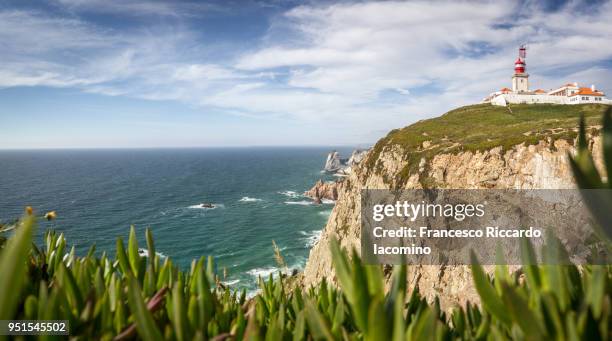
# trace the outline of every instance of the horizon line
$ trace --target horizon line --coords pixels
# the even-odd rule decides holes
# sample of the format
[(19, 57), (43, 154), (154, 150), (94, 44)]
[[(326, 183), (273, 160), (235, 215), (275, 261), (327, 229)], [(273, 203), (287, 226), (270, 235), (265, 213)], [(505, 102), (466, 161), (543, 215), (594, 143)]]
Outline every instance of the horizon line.
[(358, 144), (338, 144), (304, 145), (240, 145), (234, 146), (230, 145), (210, 146), (157, 146), (145, 147), (139, 146), (131, 147), (127, 146), (111, 147), (24, 147), (6, 148), (0, 147), (0, 152), (5, 151), (35, 151), (86, 150), (149, 150), (172, 149), (238, 149), (243, 148), (247, 149), (266, 148), (318, 148), (323, 147), (342, 148), (346, 147), (355, 148), (368, 145), (367, 146), (371, 147), (373, 143), (360, 143)]

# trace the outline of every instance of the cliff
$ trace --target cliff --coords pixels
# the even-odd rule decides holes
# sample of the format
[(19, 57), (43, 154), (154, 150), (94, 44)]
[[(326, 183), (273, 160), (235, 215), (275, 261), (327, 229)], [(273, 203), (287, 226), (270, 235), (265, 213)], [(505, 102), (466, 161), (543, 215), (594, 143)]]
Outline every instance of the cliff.
[[(357, 165), (338, 189), (338, 199), (319, 241), (312, 249), (304, 271), (304, 285), (309, 286), (326, 277), (334, 283), (334, 274), (328, 247), (329, 241), (335, 236), (343, 247), (360, 250), (360, 190), (366, 188), (386, 189), (399, 188), (519, 188), (524, 189), (547, 188), (570, 188), (574, 187), (572, 174), (567, 159), (567, 153), (573, 153), (579, 115), (585, 115), (591, 147), (595, 156), (601, 155), (601, 141), (598, 135), (600, 119), (606, 105), (580, 105), (572, 106), (550, 105), (513, 105), (509, 109), (484, 104), (459, 108), (437, 118), (421, 121), (407, 127), (391, 132), (377, 143), (366, 155), (364, 161)], [(478, 295), (473, 287), (469, 266), (409, 266), (409, 287), (419, 286), (423, 295), (430, 299), (437, 295), (445, 309), (454, 304), (463, 304), (467, 301), (478, 302)], [(595, 163), (601, 166), (600, 156)]]

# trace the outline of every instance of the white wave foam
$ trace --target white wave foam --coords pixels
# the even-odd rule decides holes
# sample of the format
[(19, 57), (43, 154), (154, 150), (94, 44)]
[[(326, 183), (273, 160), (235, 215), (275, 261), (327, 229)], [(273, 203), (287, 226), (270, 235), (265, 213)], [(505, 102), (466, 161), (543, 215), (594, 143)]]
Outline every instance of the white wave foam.
[(188, 208), (193, 209), (199, 209), (210, 210), (218, 208), (222, 208), (226, 207), (222, 204), (218, 204), (214, 203), (211, 205), (214, 207), (203, 207), (203, 204), (201, 203), (199, 204), (188, 206)]
[(257, 268), (247, 271), (247, 275), (248, 274), (256, 278), (262, 277), (263, 278), (268, 278), (268, 277), (271, 273), (273, 276), (278, 274), (279, 270), (278, 268), (274, 267), (268, 267), (264, 268)]
[(240, 282), (240, 280), (238, 279), (234, 280), (223, 281), (222, 283), (227, 286), (231, 286), (236, 284)]
[(304, 201), (288, 201), (284, 202), (285, 204), (290, 205), (305, 205), (303, 206), (311, 205), (314, 203), (310, 201), (302, 200)]
[(327, 199), (323, 199), (320, 201), (324, 204), (335, 204), (336, 202), (335, 200)]
[(307, 247), (313, 247), (319, 240), (321, 236), (322, 232), (322, 230), (314, 230), (308, 232), (304, 231), (300, 231), (300, 235), (301, 234), (306, 237), (301, 239), (304, 240)]
[(258, 198), (253, 198), (246, 196), (244, 197), (243, 197), (238, 201), (243, 202), (258, 202), (263, 200)]
[[(138, 251), (139, 255), (142, 257), (149, 257), (149, 254), (148, 249), (143, 248), (139, 248)], [(164, 254), (160, 252), (156, 251), (156, 255), (160, 258), (162, 258), (164, 259), (168, 257)]]
[(324, 210), (326, 211), (322, 211), (317, 214), (328, 217), (331, 215), (332, 210)]
[(298, 193), (297, 192), (288, 190), (289, 191), (285, 191), (279, 192), (278, 193), (286, 196), (292, 198), (299, 198), (303, 197), (303, 195)]

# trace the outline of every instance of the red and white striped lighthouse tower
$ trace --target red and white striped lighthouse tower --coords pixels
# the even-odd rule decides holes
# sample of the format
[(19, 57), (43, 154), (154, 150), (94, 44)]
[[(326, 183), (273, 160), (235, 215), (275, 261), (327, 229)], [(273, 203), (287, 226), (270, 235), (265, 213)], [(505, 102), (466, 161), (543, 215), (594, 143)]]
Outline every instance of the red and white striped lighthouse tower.
[(529, 76), (526, 72), (526, 61), (525, 63), (526, 55), (526, 46), (522, 44), (519, 48), (519, 58), (515, 61), (514, 74), (512, 78), (512, 86), (513, 92), (529, 92), (529, 87), (528, 78)]

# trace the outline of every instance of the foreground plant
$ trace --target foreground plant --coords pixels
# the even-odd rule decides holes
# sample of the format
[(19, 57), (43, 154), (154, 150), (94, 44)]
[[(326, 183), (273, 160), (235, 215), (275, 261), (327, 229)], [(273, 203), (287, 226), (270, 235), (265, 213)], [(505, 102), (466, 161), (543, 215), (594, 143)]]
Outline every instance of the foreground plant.
[[(67, 250), (64, 237), (53, 232), (45, 234), (45, 248), (39, 248), (30, 243), (36, 218), (26, 215), (0, 256), (0, 319), (52, 319), (69, 321), (71, 336), (85, 339), (202, 340), (307, 340), (311, 339), (366, 340), (489, 339), (609, 339), (612, 322), (610, 312), (611, 272), (608, 266), (587, 267), (580, 272), (575, 266), (530, 266), (525, 268), (526, 281), (520, 284), (518, 275), (510, 275), (504, 266), (498, 266), (493, 282), (477, 264), (473, 268), (474, 281), (483, 307), (472, 304), (454, 309), (450, 314), (441, 310), (437, 299), (430, 304), (419, 294), (418, 288), (407, 290), (406, 266), (397, 266), (392, 273), (390, 289), (385, 293), (383, 272), (380, 266), (364, 265), (355, 251), (350, 259), (334, 240), (330, 245), (339, 288), (324, 282), (307, 290), (288, 290), (285, 277), (260, 280), (261, 292), (249, 300), (244, 291), (238, 293), (223, 286), (214, 272), (214, 260), (202, 258), (193, 262), (189, 270), (183, 271), (166, 258), (162, 263), (156, 254), (152, 234), (146, 230), (148, 257), (139, 256), (135, 230), (131, 228), (127, 246), (118, 238), (115, 258), (104, 253), (97, 257), (93, 246), (85, 257), (76, 256), (74, 248)], [(564, 257), (551, 247), (546, 257)], [(534, 255), (529, 245), (525, 244), (525, 258)], [(40, 336), (49, 340), (53, 336)]]

